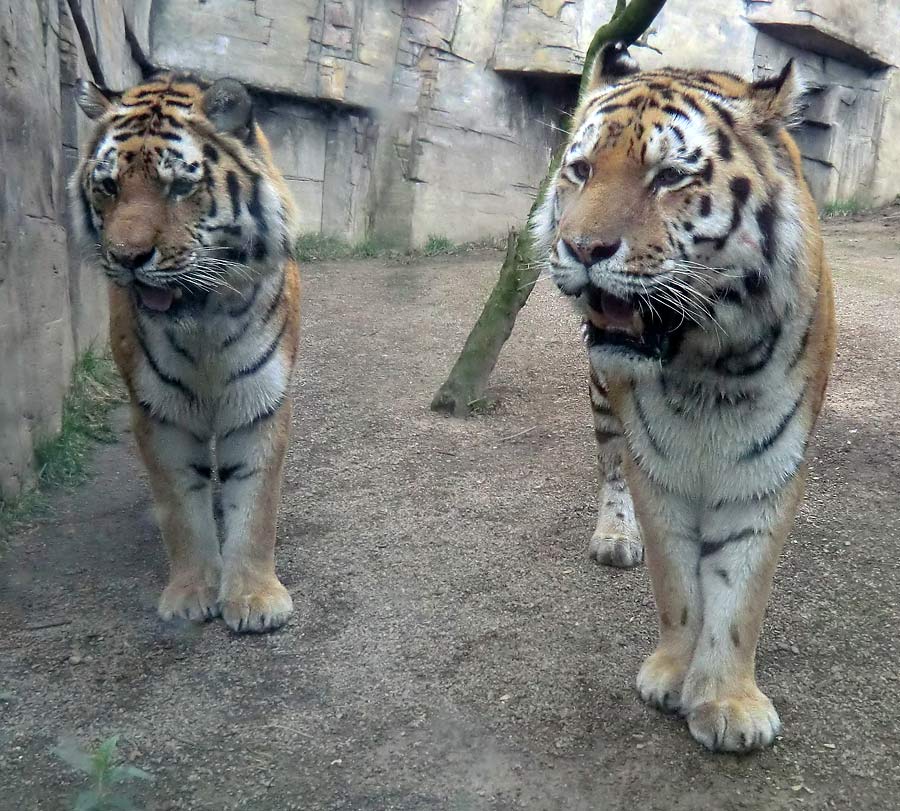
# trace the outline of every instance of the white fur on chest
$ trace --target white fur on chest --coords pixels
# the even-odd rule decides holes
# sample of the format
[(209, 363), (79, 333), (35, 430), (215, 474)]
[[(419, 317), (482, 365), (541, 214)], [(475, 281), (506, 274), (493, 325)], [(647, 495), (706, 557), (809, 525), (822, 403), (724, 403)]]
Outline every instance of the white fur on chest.
[[(778, 491), (797, 470), (803, 461), (811, 417), (802, 409), (806, 378), (790, 364), (802, 337), (803, 319), (785, 323), (766, 365), (747, 375), (728, 375), (716, 370), (713, 366), (693, 365), (691, 359), (677, 358), (671, 366), (658, 367), (631, 380), (619, 409), (631, 453), (641, 470), (657, 487), (706, 507), (735, 499), (764, 497)], [(599, 374), (609, 373), (595, 360), (602, 355), (591, 358)]]
[(274, 409), (285, 396), (290, 374), (286, 353), (278, 351), (279, 334), (284, 325), (283, 319), (274, 316), (264, 324), (262, 314), (275, 294), (279, 279), (273, 278), (261, 282), (256, 304), (238, 316), (231, 315), (235, 308), (234, 302), (211, 301), (201, 316), (188, 323), (174, 323), (164, 318), (141, 318), (141, 333), (144, 351), (141, 356), (136, 377), (137, 395), (160, 419), (177, 424), (201, 436), (225, 433)]

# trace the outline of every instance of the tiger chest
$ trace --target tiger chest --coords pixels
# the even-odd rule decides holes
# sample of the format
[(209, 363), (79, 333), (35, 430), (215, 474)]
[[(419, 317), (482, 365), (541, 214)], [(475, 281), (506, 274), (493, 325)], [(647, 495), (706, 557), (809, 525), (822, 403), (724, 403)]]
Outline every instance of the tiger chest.
[(250, 314), (246, 323), (212, 317), (190, 329), (178, 329), (161, 318), (142, 324), (139, 337), (140, 357), (135, 382), (136, 394), (160, 418), (202, 436), (211, 436), (248, 422), (283, 399), (288, 384), (289, 370), (276, 333)]
[(803, 459), (811, 420), (804, 410), (804, 387), (776, 368), (772, 370), (752, 386), (730, 390), (710, 379), (672, 378), (662, 374), (632, 383), (617, 400), (629, 449), (637, 465), (651, 481), (668, 492), (701, 502), (710, 503), (739, 494), (759, 495), (775, 491), (798, 469)]

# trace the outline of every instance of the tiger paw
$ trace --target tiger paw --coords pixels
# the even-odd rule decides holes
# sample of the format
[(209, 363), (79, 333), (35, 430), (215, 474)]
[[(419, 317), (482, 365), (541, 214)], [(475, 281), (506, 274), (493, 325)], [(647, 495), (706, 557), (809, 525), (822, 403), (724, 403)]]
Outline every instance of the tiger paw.
[(636, 683), (636, 687), (641, 699), (646, 703), (666, 713), (675, 713), (681, 710), (681, 691), (687, 667), (685, 662), (667, 652), (657, 651), (645, 660), (639, 672)]
[(238, 578), (223, 584), (219, 597), (222, 616), (228, 627), (237, 632), (264, 632), (277, 629), (286, 623), (293, 610), (292, 598), (286, 589), (274, 575), (256, 578), (252, 577)]
[(217, 617), (220, 613), (217, 598), (219, 587), (219, 566), (211, 566), (207, 568), (179, 572), (173, 576), (161, 595), (158, 606), (158, 615), (165, 621), (183, 619), (195, 622), (203, 622)]
[(701, 703), (689, 711), (686, 716), (690, 732), (695, 739), (712, 751), (745, 752), (770, 746), (781, 730), (781, 722), (771, 700), (755, 687), (748, 690)]
[(589, 556), (599, 564), (621, 568), (633, 568), (639, 565), (643, 560), (644, 553), (642, 544), (639, 537), (635, 535), (620, 534), (612, 532), (604, 532), (598, 529), (591, 538), (589, 549)]

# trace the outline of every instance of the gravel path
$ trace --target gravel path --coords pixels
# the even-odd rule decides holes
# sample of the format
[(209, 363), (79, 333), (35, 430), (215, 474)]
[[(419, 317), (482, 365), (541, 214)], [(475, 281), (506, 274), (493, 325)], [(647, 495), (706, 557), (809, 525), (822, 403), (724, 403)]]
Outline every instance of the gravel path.
[(465, 422), (434, 416), (426, 408), (493, 282), (502, 257), (491, 252), (394, 264), (374, 260), (307, 267), (302, 361), (296, 384), (296, 426), (285, 486), (278, 565), (298, 609), (288, 628), (267, 637), (234, 637), (218, 622), (200, 628), (162, 626), (152, 612), (165, 572), (144, 478), (133, 454), (131, 436), (99, 453), (92, 482), (58, 498), (57, 516), (16, 536), (0, 582), (0, 810), (70, 809), (79, 778), (49, 751), (62, 738), (93, 742), (118, 732), (123, 756), (154, 774), (155, 782), (136, 786), (136, 805), (149, 811), (195, 809), (464, 811), (528, 809), (553, 811), (791, 809), (891, 809), (900, 806), (900, 692), (898, 539), (900, 535), (900, 209), (826, 224), (829, 254), (836, 269), (841, 340), (833, 382), (814, 445), (809, 493), (788, 544), (759, 651), (759, 680), (780, 711), (786, 731), (773, 749), (750, 757), (711, 756), (689, 737), (686, 726), (642, 706), (631, 688), (637, 668), (654, 643), (654, 614), (646, 570), (623, 572), (595, 567), (585, 555), (594, 515), (592, 438), (583, 357), (573, 316), (545, 281), (522, 315), (495, 375), (498, 409)]

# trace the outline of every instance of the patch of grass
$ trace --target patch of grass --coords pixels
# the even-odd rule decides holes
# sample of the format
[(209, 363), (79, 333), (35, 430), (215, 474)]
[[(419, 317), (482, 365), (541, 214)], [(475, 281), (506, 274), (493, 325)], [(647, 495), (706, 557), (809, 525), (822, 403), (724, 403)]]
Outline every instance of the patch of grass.
[(52, 750), (54, 754), (75, 770), (85, 775), (88, 785), (74, 799), (71, 811), (122, 811), (135, 808), (123, 786), (127, 782), (137, 780), (149, 781), (153, 779), (149, 773), (135, 766), (118, 763), (118, 736), (112, 736), (102, 742), (92, 751), (83, 747), (76, 741), (63, 741)]
[(503, 247), (506, 237), (463, 244), (456, 244), (446, 237), (434, 234), (430, 235), (421, 250), (406, 250), (399, 248), (396, 243), (379, 236), (368, 237), (357, 243), (351, 243), (339, 237), (318, 233), (309, 233), (299, 237), (295, 246), (295, 258), (301, 262), (330, 261), (345, 259), (381, 258), (386, 257), (397, 259), (401, 257), (433, 256), (459, 253), (468, 250)]
[(396, 254), (400, 252), (395, 244), (383, 237), (371, 236), (356, 244), (352, 249), (352, 255), (356, 258), (374, 258)]
[(427, 256), (433, 256), (441, 254), (446, 254), (453, 253), (456, 248), (455, 244), (445, 236), (430, 234), (423, 249), (423, 253)]
[(396, 247), (388, 241), (378, 237), (369, 237), (355, 244), (349, 242), (339, 237), (318, 233), (309, 233), (301, 236), (297, 241), (295, 248), (295, 256), (300, 262), (330, 261), (349, 258), (375, 258), (389, 255), (397, 252)]
[(295, 255), (298, 261), (304, 262), (332, 260), (351, 257), (353, 247), (346, 241), (336, 237), (318, 233), (310, 233), (299, 236), (295, 246)]
[(847, 200), (838, 200), (826, 205), (823, 212), (825, 217), (839, 217), (857, 214), (864, 210), (862, 203), (852, 198)]
[(80, 357), (73, 370), (70, 388), (63, 401), (61, 427), (58, 435), (40, 440), (35, 446), (35, 463), (37, 470), (37, 486), (14, 501), (0, 500), (0, 538), (15, 526), (33, 516), (46, 506), (46, 491), (55, 487), (77, 484), (85, 479), (93, 447), (97, 442), (112, 442), (116, 438), (108, 419), (111, 408), (125, 400), (124, 389), (113, 362), (108, 355), (89, 350)]

